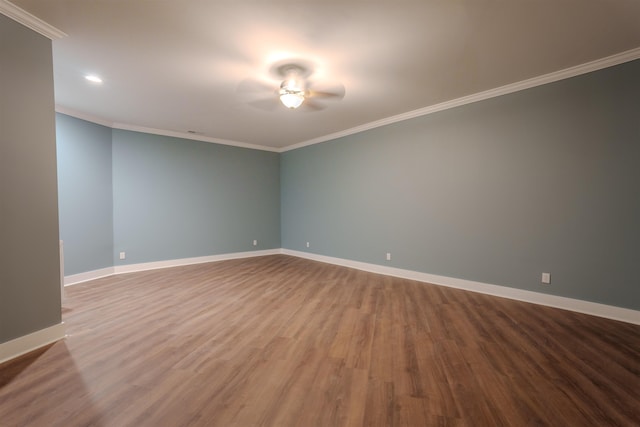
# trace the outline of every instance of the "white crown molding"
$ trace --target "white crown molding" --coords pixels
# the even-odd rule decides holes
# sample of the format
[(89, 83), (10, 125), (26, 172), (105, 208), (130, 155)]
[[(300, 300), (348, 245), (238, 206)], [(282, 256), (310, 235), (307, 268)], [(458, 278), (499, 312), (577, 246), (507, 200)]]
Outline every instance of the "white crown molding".
[(423, 116), (472, 103), (512, 93), (577, 76), (635, 60), (640, 58), (640, 47), (586, 63), (540, 76), (463, 97), (400, 114), (320, 137), (305, 141), (282, 148), (279, 152), (284, 152), (328, 141), (417, 117)]
[(64, 32), (58, 29), (38, 18), (21, 8), (6, 0), (0, 0), (0, 13), (52, 40), (59, 39), (68, 36)]
[(65, 326), (63, 322), (18, 338), (0, 344), (0, 363), (7, 361), (62, 339), (66, 336)]
[(215, 138), (194, 134), (139, 126), (125, 123), (113, 122), (94, 116), (73, 110), (56, 104), (56, 111), (64, 114), (111, 128), (179, 138), (211, 143), (280, 153), (340, 138), (391, 124), (469, 104), (516, 92), (588, 73), (635, 60), (640, 59), (640, 47), (586, 63), (522, 81), (459, 98), (382, 119), (351, 128), (280, 148), (273, 147)]
[(55, 107), (55, 111), (62, 114), (76, 118), (96, 124), (104, 126), (109, 128), (113, 128), (114, 124), (113, 122), (102, 118), (85, 113), (72, 109), (56, 104)]
[(287, 255), (353, 268), (364, 271), (423, 282), (436, 285), (449, 287), (496, 296), (526, 302), (568, 310), (624, 322), (640, 325), (640, 311), (558, 296), (502, 286), (449, 277), (430, 274), (361, 262), (298, 251), (282, 249), (281, 253)]
[(95, 116), (88, 114), (60, 105), (56, 104), (56, 112), (114, 129), (124, 130), (164, 136), (174, 137), (178, 138), (231, 146), (274, 152), (279, 152), (280, 149), (272, 147), (246, 143), (235, 141), (213, 138), (200, 135), (145, 127), (124, 123), (114, 122)]
[(113, 129), (118, 129), (139, 132), (156, 135), (173, 137), (192, 140), (217, 144), (259, 150), (263, 151), (278, 152), (281, 150), (277, 148), (229, 140), (214, 138), (196, 134), (151, 128), (115, 122), (113, 125)]

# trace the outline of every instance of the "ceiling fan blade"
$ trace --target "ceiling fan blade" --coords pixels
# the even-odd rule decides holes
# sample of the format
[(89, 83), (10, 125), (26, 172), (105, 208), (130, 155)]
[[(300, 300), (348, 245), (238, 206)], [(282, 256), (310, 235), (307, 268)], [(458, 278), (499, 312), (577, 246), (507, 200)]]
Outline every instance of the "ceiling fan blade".
[(313, 111), (318, 111), (323, 110), (327, 107), (326, 106), (312, 99), (306, 98), (302, 105), (300, 106), (300, 110), (301, 109), (308, 112)]
[(318, 98), (332, 98), (338, 100), (344, 98), (345, 94), (345, 86), (339, 83), (335, 83), (330, 85), (322, 84), (309, 84), (308, 95), (309, 97)]
[(248, 105), (252, 106), (252, 107), (266, 111), (273, 111), (281, 107), (285, 108), (277, 97), (272, 97), (274, 98), (269, 98), (248, 102)]
[(241, 81), (238, 85), (236, 91), (239, 93), (276, 93), (277, 91), (273, 84), (268, 83), (261, 80), (250, 78), (246, 78)]

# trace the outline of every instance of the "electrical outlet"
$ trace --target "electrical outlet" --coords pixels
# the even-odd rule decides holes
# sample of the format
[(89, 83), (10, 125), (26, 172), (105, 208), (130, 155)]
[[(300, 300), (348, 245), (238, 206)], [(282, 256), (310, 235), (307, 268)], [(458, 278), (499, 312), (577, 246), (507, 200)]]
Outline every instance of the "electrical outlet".
[(544, 284), (550, 284), (550, 273), (542, 273), (541, 282)]
[(258, 241), (254, 239), (253, 242), (253, 246), (257, 246)]
[(120, 252), (119, 255), (119, 259), (122, 260), (126, 259), (126, 253), (124, 252)]
[(391, 260), (391, 253), (386, 253), (386, 260), (389, 261)]
[(310, 243), (308, 242), (306, 242), (306, 247), (309, 248), (310, 247)]

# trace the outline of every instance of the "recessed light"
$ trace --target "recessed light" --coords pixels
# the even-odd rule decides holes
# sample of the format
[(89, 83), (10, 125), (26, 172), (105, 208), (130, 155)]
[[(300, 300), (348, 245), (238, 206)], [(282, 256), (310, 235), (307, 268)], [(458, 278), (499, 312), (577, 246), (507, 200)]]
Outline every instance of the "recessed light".
[(85, 79), (93, 83), (97, 83), (98, 84), (103, 82), (101, 78), (95, 75), (87, 75), (86, 74)]

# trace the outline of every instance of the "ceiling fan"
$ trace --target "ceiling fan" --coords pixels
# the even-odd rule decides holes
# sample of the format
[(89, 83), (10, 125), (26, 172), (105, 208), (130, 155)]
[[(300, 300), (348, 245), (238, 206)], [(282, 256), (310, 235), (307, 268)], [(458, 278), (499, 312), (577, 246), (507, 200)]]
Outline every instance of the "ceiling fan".
[[(345, 94), (345, 87), (339, 83), (318, 82), (312, 79), (313, 67), (303, 61), (288, 60), (276, 63), (270, 69), (271, 80), (275, 83), (267, 83), (263, 81), (252, 79), (245, 79), (239, 87), (240, 92), (262, 92), (271, 95), (248, 103), (254, 107), (266, 110), (271, 110), (283, 106), (289, 109), (296, 109), (300, 107), (310, 110), (321, 110), (327, 107), (320, 100), (341, 100)], [(278, 87), (275, 82), (280, 82)]]

